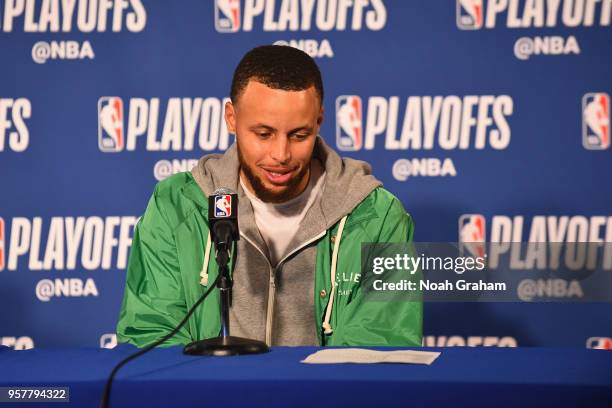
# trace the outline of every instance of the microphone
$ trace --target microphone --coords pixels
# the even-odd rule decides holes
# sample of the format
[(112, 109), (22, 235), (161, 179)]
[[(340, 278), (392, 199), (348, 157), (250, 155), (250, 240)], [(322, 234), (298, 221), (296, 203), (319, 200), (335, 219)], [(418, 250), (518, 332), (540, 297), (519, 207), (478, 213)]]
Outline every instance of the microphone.
[[(269, 347), (263, 342), (256, 340), (238, 337), (230, 335), (230, 323), (229, 312), (231, 305), (231, 293), (232, 283), (229, 267), (229, 254), (232, 248), (239, 239), (238, 218), (238, 195), (233, 191), (227, 188), (220, 188), (208, 197), (209, 211), (208, 216), (211, 239), (214, 243), (216, 252), (216, 261), (220, 271), (215, 281), (219, 291), (220, 313), (220, 336), (193, 342), (184, 347), (183, 353), (191, 355), (209, 355), (222, 356), (263, 353), (269, 351)], [(233, 254), (237, 257), (237, 251)]]
[(239, 240), (238, 213), (238, 195), (230, 189), (226, 188), (218, 188), (208, 199), (209, 208), (208, 213), (209, 227), (212, 241), (214, 242), (216, 253), (216, 258), (219, 265), (226, 265), (229, 260), (229, 254), (235, 241)]

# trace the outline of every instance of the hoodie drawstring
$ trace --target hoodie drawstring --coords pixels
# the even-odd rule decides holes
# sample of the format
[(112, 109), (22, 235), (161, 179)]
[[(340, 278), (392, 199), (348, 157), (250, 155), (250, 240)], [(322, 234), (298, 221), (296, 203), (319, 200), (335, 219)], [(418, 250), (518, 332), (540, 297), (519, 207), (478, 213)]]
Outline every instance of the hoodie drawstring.
[(348, 215), (346, 215), (341, 219), (336, 237), (332, 254), (331, 275), (331, 291), (328, 303), (324, 321), (322, 325), (325, 334), (331, 334), (333, 330), (330, 324), (331, 315), (333, 306), (335, 291), (336, 293), (336, 273), (337, 259), (339, 250), (339, 246), (343, 231), (345, 223), (347, 219)]
[(200, 273), (201, 281), (200, 279), (200, 284), (204, 286), (208, 286), (208, 267), (211, 247), (212, 245), (210, 231), (208, 234), (206, 247), (205, 251), (204, 262), (202, 267), (202, 271)]
[[(331, 291), (326, 310), (325, 318), (322, 325), (325, 334), (331, 334), (333, 330), (330, 324), (331, 315), (332, 311), (336, 288), (336, 270), (340, 241), (342, 237), (343, 231), (348, 215), (346, 215), (341, 219), (336, 237), (332, 254), (331, 275), (330, 277), (331, 281)], [(211, 245), (212, 247), (211, 236), (209, 232), (207, 239), (204, 261), (200, 275), (201, 279), (200, 284), (204, 286), (208, 286), (208, 266), (210, 255)]]

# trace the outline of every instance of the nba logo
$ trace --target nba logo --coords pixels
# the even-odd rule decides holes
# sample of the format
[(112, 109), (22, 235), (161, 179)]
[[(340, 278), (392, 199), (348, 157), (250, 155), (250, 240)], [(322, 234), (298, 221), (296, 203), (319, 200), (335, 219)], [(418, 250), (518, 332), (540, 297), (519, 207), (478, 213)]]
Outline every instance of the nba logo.
[(99, 149), (103, 152), (118, 152), (124, 149), (123, 103), (120, 97), (101, 97), (98, 101), (98, 143)]
[(4, 221), (2, 217), (0, 217), (0, 270), (1, 272), (4, 268), (5, 264), (5, 226)]
[(586, 93), (582, 99), (582, 140), (584, 148), (590, 150), (601, 150), (608, 149), (610, 145), (610, 99), (608, 94), (604, 93)]
[(480, 214), (465, 214), (460, 216), (459, 221), (459, 240), (461, 251), (462, 253), (464, 248), (473, 256), (480, 257), (484, 257), (485, 251), (485, 237), (486, 225), (484, 216)]
[(483, 24), (483, 7), (482, 0), (456, 0), (456, 23), (459, 29), (464, 30), (476, 30), (482, 28)]
[(612, 338), (604, 337), (592, 337), (587, 340), (586, 347), (590, 349), (612, 350)]
[(232, 197), (228, 194), (222, 195), (215, 196), (215, 217), (219, 217), (223, 218), (230, 217), (232, 213), (231, 203)]
[(240, 0), (215, 0), (215, 28), (218, 32), (225, 33), (237, 32), (240, 28)]
[(336, 102), (336, 143), (339, 150), (346, 151), (356, 151), (361, 149), (363, 144), (362, 121), (362, 102), (360, 96), (350, 95), (342, 95), (337, 97)]

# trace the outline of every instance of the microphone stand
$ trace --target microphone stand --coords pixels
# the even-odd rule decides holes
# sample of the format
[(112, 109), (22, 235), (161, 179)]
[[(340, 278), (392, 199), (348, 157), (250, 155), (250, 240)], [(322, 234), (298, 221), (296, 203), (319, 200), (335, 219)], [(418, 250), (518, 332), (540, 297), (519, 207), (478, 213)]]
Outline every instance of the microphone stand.
[(229, 272), (229, 249), (226, 245), (222, 245), (216, 252), (216, 260), (219, 267), (219, 278), (217, 286), (220, 290), (220, 304), (221, 308), (220, 313), (221, 335), (217, 337), (193, 342), (187, 345), (183, 350), (184, 354), (195, 355), (230, 356), (233, 355), (256, 354), (269, 352), (270, 350), (266, 343), (256, 340), (232, 336), (230, 334), (230, 326), (229, 315), (232, 281)]

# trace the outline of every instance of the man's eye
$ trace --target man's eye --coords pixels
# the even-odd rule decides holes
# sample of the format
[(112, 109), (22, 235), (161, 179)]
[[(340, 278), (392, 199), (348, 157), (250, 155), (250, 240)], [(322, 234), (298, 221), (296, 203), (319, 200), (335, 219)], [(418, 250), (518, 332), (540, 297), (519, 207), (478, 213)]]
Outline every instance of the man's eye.
[(303, 134), (297, 133), (299, 134), (294, 134), (293, 137), (298, 140), (302, 140), (306, 139), (310, 135), (309, 133), (305, 134)]
[(271, 135), (270, 132), (256, 132), (256, 134), (258, 137), (265, 138), (269, 137)]

